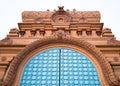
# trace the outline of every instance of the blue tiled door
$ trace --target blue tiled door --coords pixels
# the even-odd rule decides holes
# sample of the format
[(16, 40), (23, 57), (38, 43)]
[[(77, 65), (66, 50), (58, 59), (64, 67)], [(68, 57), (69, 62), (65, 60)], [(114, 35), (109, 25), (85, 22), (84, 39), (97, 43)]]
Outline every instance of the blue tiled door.
[(92, 62), (84, 55), (76, 51), (70, 49), (60, 48), (54, 48), (56, 49), (51, 49), (43, 52), (33, 57), (26, 65), (23, 72), (20, 84), (20, 86), (101, 86), (98, 76), (97, 70), (96, 69)]

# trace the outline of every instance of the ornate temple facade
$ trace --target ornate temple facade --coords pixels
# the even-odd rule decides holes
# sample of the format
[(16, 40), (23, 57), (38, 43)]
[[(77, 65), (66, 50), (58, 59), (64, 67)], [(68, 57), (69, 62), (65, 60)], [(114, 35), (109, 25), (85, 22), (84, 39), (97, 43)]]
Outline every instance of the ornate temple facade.
[(58, 10), (50, 11), (49, 10), (45, 11), (24, 11), (22, 14), (22, 22), (18, 24), (18, 28), (12, 28), (6, 38), (0, 41), (0, 86), (57, 86), (112, 86), (120, 86), (120, 41), (116, 39), (112, 32), (110, 28), (103, 28), (104, 23), (101, 23), (100, 20), (101, 17), (99, 11), (77, 11), (74, 9), (73, 11), (65, 10), (64, 11), (64, 7), (60, 6)]

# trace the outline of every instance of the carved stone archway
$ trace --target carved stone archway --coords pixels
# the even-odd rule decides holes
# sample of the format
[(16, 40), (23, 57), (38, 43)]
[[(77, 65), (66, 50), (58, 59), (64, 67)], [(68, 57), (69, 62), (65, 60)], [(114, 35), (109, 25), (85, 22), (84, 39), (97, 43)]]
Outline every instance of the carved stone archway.
[(10, 65), (9, 69), (6, 74), (6, 76), (3, 82), (3, 86), (19, 86), (19, 83), (21, 75), (25, 65), (30, 59), (31, 58), (38, 53), (42, 51), (46, 50), (50, 48), (61, 47), (70, 48), (83, 53), (90, 58), (90, 59), (94, 64), (96, 67), (97, 68), (99, 77), (102, 85), (105, 86), (118, 86), (120, 85), (119, 81), (117, 81), (114, 75), (111, 67), (104, 56), (103, 55), (96, 47), (89, 43), (83, 40), (80, 40), (80, 39), (68, 36), (64, 36), (58, 35), (59, 36), (54, 36), (46, 37), (42, 39), (36, 41), (29, 45), (18, 54), (13, 60)]

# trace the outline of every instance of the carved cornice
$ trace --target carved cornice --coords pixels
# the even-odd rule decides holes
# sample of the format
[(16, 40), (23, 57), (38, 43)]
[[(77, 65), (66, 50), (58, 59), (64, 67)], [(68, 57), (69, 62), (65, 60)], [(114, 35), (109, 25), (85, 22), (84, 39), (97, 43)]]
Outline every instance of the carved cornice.
[[(47, 17), (45, 18), (50, 18), (51, 17), (54, 12), (55, 14), (55, 11), (48, 11), (50, 12), (46, 11), (24, 11), (22, 14), (22, 18), (25, 19), (32, 19), (43, 18)], [(89, 17), (100, 18), (100, 14), (99, 11), (78, 11), (72, 12), (74, 11), (68, 11), (72, 17), (79, 17), (80, 18), (85, 17)]]
[(120, 45), (120, 41), (116, 40), (112, 38), (113, 39), (108, 40), (107, 43), (109, 45), (114, 45), (112, 46)]
[(6, 37), (5, 39), (1, 40), (0, 41), (0, 45), (12, 45), (13, 43), (13, 42), (10, 38)]
[[(48, 11), (24, 11), (22, 14), (22, 18), (23, 22), (42, 22), (46, 21), (46, 18), (49, 23), (52, 16), (53, 17), (55, 13), (55, 17), (57, 15), (65, 15), (70, 17), (66, 20), (70, 20), (70, 18), (71, 16), (73, 20), (71, 21), (75, 22), (77, 21), (78, 22), (100, 22), (100, 13), (97, 11), (78, 11), (74, 10), (72, 11), (66, 10), (66, 12), (63, 8), (65, 7), (61, 6), (57, 7), (60, 8), (56, 11), (57, 10), (52, 11), (46, 10)], [(54, 21), (54, 18), (53, 19)]]
[[(46, 45), (58, 43), (69, 44), (77, 46), (79, 48), (85, 49), (88, 52), (93, 55), (98, 62), (101, 67), (101, 68), (103, 72), (103, 74), (106, 80), (109, 84), (111, 86), (120, 86), (120, 82), (118, 81), (114, 75), (113, 71), (110, 65), (107, 61), (106, 59), (100, 51), (96, 47), (89, 43), (83, 40), (81, 40), (77, 38), (72, 37), (64, 35), (63, 34), (65, 33), (60, 33), (59, 35), (59, 31), (55, 36), (46, 37), (42, 39), (36, 41), (24, 48), (13, 60), (10, 65), (8, 73), (6, 77), (3, 82), (3, 86), (12, 86), (13, 83), (15, 79), (17, 73), (15, 72), (19, 70), (18, 69), (23, 60), (27, 57), (27, 55), (31, 53), (32, 51), (37, 49)], [(106, 86), (105, 84), (104, 86)]]

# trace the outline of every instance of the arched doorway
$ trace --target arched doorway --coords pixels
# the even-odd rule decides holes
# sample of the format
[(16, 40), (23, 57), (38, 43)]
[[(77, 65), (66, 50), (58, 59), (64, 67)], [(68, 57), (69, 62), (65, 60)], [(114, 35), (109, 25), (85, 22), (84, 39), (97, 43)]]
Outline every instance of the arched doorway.
[[(43, 39), (38, 40), (29, 45), (18, 54), (13, 60), (10, 65), (9, 70), (8, 70), (4, 79), (3, 86), (18, 86), (20, 85), (23, 71), (30, 60), (35, 56), (50, 49), (68, 49), (75, 51), (74, 50), (78, 53), (79, 51), (79, 54), (83, 54), (86, 58), (89, 58), (90, 62), (93, 63), (94, 63), (94, 68), (95, 66), (98, 72), (99, 79), (102, 86), (115, 86), (112, 84), (114, 84), (118, 83), (114, 76), (113, 72), (109, 64), (105, 58), (100, 51), (96, 47), (89, 43), (83, 40), (78, 40), (77, 38), (64, 36), (62, 37), (50, 36), (52, 37), (47, 37)], [(59, 73), (61, 73), (59, 78), (61, 79), (57, 80), (62, 83), (60, 80), (62, 80), (62, 72)], [(60, 60), (62, 65), (62, 59), (61, 59), (57, 59)], [(59, 67), (61, 65), (58, 65), (58, 69)], [(62, 70), (63, 69), (59, 70), (62, 71)], [(76, 69), (78, 70), (77, 67)], [(61, 57), (62, 58), (62, 54)], [(78, 83), (80, 83), (79, 81)]]
[(101, 86), (101, 84), (99, 80), (98, 73), (94, 65), (90, 59), (88, 57), (81, 53), (71, 49), (63, 48), (53, 48), (42, 52), (36, 55), (27, 62), (23, 71), (22, 76), (20, 83), (20, 86)]

